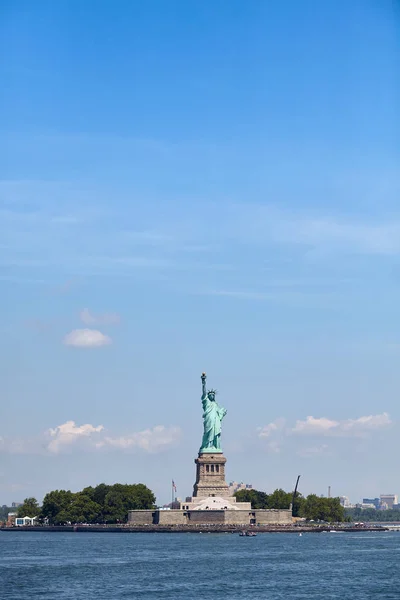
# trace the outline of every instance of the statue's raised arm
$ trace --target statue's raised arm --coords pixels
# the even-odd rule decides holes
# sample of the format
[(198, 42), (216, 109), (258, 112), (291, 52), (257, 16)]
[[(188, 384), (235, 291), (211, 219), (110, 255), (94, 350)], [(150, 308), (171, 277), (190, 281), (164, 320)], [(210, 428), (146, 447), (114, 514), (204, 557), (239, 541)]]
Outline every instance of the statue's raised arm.
[(204, 371), (201, 376), (202, 384), (202, 400), (207, 396), (206, 383), (206, 374)]

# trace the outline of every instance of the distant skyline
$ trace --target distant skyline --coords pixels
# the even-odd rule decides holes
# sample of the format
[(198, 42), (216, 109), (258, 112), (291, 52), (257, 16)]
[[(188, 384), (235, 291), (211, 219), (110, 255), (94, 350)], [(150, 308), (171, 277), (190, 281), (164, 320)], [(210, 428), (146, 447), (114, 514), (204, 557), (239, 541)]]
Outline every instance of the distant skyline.
[(211, 2), (207, 0), (139, 1), (5, 0), (0, 7), (0, 72), (4, 88), (0, 101), (0, 227), (1, 343), (0, 505), (63, 488), (75, 491), (101, 482), (144, 483), (154, 490), (159, 504), (169, 502), (172, 478), (183, 498), (192, 494), (194, 462), (202, 437), (200, 372), (205, 371), (228, 413), (223, 424), (222, 440), (228, 481), (250, 481), (257, 490), (292, 489), (300, 473), (300, 492), (348, 496), (400, 490), (396, 459), (400, 426), (400, 325), (399, 88), (400, 14), (393, 2), (372, 0)]

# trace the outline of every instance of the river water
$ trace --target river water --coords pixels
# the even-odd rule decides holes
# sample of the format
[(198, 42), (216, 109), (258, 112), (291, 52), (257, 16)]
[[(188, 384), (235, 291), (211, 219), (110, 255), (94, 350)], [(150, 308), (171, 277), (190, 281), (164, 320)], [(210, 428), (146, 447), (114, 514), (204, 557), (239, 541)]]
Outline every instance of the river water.
[(253, 538), (240, 537), (236, 534), (128, 534), (0, 532), (0, 598), (10, 600), (43, 599), (84, 600), (142, 599), (228, 600), (334, 599), (347, 600), (370, 599), (400, 600), (400, 533), (394, 532), (377, 533), (295, 534), (260, 534)]

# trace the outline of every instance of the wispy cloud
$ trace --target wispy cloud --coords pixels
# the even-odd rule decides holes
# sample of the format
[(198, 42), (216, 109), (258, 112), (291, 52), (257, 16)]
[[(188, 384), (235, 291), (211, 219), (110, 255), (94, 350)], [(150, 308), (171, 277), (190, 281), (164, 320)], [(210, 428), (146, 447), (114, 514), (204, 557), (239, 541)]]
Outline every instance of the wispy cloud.
[(76, 329), (72, 331), (64, 337), (64, 344), (68, 346), (84, 348), (92, 348), (104, 346), (108, 345), (112, 343), (112, 341), (110, 337), (97, 330), (90, 329), (86, 328), (87, 329)]
[(93, 434), (100, 433), (104, 428), (102, 425), (94, 426), (90, 424), (86, 424), (79, 426), (76, 425), (74, 421), (67, 421), (67, 422), (52, 429), (49, 429), (48, 433), (51, 439), (47, 446), (48, 451), (52, 453), (58, 453), (65, 448), (75, 444), (80, 440), (84, 438), (92, 438)]
[(276, 454), (280, 453), (284, 443), (284, 438), (286, 434), (286, 419), (282, 418), (279, 418), (272, 422), (271, 422), (264, 426), (257, 428), (257, 434), (259, 438), (263, 440), (264, 447), (268, 452), (272, 454)]
[[(257, 435), (262, 440), (267, 451), (274, 453), (280, 452), (285, 445), (289, 445), (298, 455), (310, 457), (329, 451), (329, 445), (322, 439), (331, 438), (332, 443), (335, 438), (345, 438), (352, 439), (367, 438), (388, 428), (393, 423), (388, 414), (384, 412), (380, 414), (363, 416), (355, 419), (334, 420), (329, 418), (308, 416), (303, 420), (297, 420), (294, 425), (288, 424), (286, 420), (281, 418), (257, 429)], [(310, 438), (317, 442), (310, 446)], [(302, 445), (305, 440), (308, 445)]]
[(326, 444), (322, 444), (303, 448), (299, 448), (297, 452), (298, 455), (304, 458), (309, 458), (317, 456), (323, 454), (327, 454), (329, 451), (329, 446)]
[[(348, 309), (347, 295), (352, 294), (355, 300), (369, 291), (373, 279), (384, 278), (384, 269), (377, 270), (367, 258), (374, 255), (389, 263), (400, 254), (400, 212), (391, 219), (370, 219), (365, 216), (315, 210), (286, 210), (272, 204), (240, 203), (197, 200), (184, 204), (172, 201), (167, 210), (159, 200), (136, 198), (128, 202), (126, 197), (112, 204), (109, 200), (113, 191), (100, 189), (94, 185), (80, 186), (65, 182), (7, 182), (0, 189), (6, 199), (6, 208), (0, 215), (0, 235), (6, 248), (1, 252), (0, 266), (7, 267), (7, 277), (48, 281), (49, 286), (62, 277), (68, 282), (80, 277), (89, 282), (93, 276), (120, 279), (134, 276), (144, 282), (155, 281), (182, 294), (212, 296), (219, 302), (264, 302), (296, 309), (342, 311)], [(85, 326), (95, 329), (114, 324), (117, 318), (85, 310), (80, 317)], [(375, 285), (374, 293), (378, 296), (384, 286)], [(73, 284), (67, 283), (61, 293), (67, 293)], [(344, 256), (352, 257), (348, 262), (343, 261)]]
[[(139, 212), (136, 204), (122, 210), (117, 206), (113, 211), (104, 209), (96, 202), (99, 192), (98, 188), (82, 189), (66, 182), (0, 182), (4, 207), (0, 214), (0, 234), (8, 251), (2, 253), (2, 264), (33, 268), (59, 265), (69, 269), (88, 271), (101, 268), (106, 273), (117, 267), (167, 269), (187, 262), (194, 263), (199, 252), (205, 265), (215, 261), (215, 256), (225, 256), (226, 252), (241, 252), (246, 246), (250, 263), (260, 245), (269, 250), (284, 248), (296, 254), (296, 246), (306, 250), (320, 250), (324, 252), (390, 256), (400, 254), (400, 214), (389, 220), (373, 220), (341, 214), (327, 214), (282, 210), (273, 205), (229, 203), (210, 204), (205, 211), (204, 204), (192, 204), (186, 209), (181, 206), (173, 208), (170, 214), (155, 205), (154, 210), (141, 208)], [(258, 290), (245, 292), (256, 298)], [(78, 239), (78, 243), (70, 244), (70, 239)], [(57, 198), (57, 203), (51, 202), (49, 198)], [(204, 251), (211, 248), (213, 252), (209, 254)]]
[(349, 419), (338, 421), (328, 419), (323, 417), (319, 418), (309, 416), (304, 420), (298, 420), (292, 429), (292, 433), (302, 435), (353, 437), (365, 436), (369, 432), (386, 427), (392, 423), (387, 412), (382, 414), (363, 416), (356, 419)]
[(99, 447), (108, 447), (126, 450), (141, 449), (147, 452), (157, 452), (164, 448), (175, 444), (181, 438), (181, 430), (177, 427), (166, 427), (162, 425), (158, 425), (151, 429), (147, 429), (127, 436), (115, 437), (106, 437), (96, 445)]
[(400, 253), (400, 216), (389, 221), (366, 221), (358, 217), (346, 217), (342, 215), (327, 215), (305, 214), (299, 211), (282, 211), (271, 205), (249, 205), (245, 206), (236, 205), (234, 212), (235, 217), (232, 226), (239, 225), (235, 232), (237, 236), (241, 238), (245, 237), (251, 243), (276, 243), (282, 245), (298, 245), (315, 248), (320, 248), (338, 253), (355, 253), (371, 255), (396, 255)]
[(78, 282), (78, 278), (71, 278), (69, 279), (68, 279), (63, 283), (57, 286), (55, 286), (53, 291), (57, 294), (64, 295), (69, 293)]
[(126, 435), (113, 435), (106, 431), (104, 425), (95, 425), (88, 423), (79, 426), (72, 419), (53, 428), (49, 429), (42, 434), (35, 437), (23, 438), (9, 438), (0, 436), (0, 453), (15, 454), (41, 454), (56, 455), (78, 451), (110, 451), (133, 452), (140, 451), (148, 453), (157, 453), (177, 444), (181, 437), (181, 429), (176, 426), (170, 426), (158, 425)]
[(258, 436), (261, 438), (267, 438), (274, 434), (275, 433), (284, 429), (286, 421), (284, 418), (280, 418), (262, 427), (258, 427)]
[(222, 296), (247, 300), (264, 300), (276, 298), (276, 294), (272, 293), (266, 293), (254, 291), (226, 290), (213, 290), (207, 293), (207, 295)]
[(87, 325), (101, 324), (104, 325), (112, 325), (120, 323), (120, 316), (116, 313), (109, 313), (95, 314), (91, 312), (88, 308), (84, 308), (80, 313), (80, 317), (81, 321)]
[(42, 453), (44, 445), (43, 439), (31, 437), (24, 437), (26, 438), (18, 437), (10, 438), (8, 437), (0, 436), (0, 453), (14, 454), (19, 455)]

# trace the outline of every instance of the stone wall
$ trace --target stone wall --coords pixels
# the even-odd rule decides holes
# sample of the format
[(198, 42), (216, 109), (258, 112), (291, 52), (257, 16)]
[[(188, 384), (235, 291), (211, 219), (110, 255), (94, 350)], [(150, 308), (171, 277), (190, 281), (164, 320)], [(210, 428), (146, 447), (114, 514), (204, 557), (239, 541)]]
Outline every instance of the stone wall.
[(155, 511), (151, 510), (129, 510), (128, 513), (128, 524), (135, 525), (150, 525), (154, 523), (154, 517)]
[(292, 524), (292, 511), (289, 509), (260, 509), (258, 510), (254, 510), (252, 511), (255, 517), (256, 523), (260, 525), (269, 524), (277, 524), (281, 525), (288, 524)]
[(186, 511), (180, 510), (160, 510), (155, 512), (155, 523), (161, 525), (183, 525), (187, 523), (187, 515)]
[(207, 510), (203, 511), (197, 510), (188, 512), (188, 523), (193, 525), (200, 524), (225, 524), (225, 519), (224, 517), (227, 511), (219, 510)]
[(292, 524), (292, 514), (291, 510), (277, 510), (273, 509), (265, 510), (248, 510), (158, 510), (154, 511), (150, 510), (131, 510), (128, 514), (128, 525), (150, 525), (154, 524), (165, 525), (202, 525), (215, 524), (238, 525), (283, 525)]
[(225, 512), (225, 524), (230, 525), (250, 525), (251, 513), (249, 510), (230, 510)]

